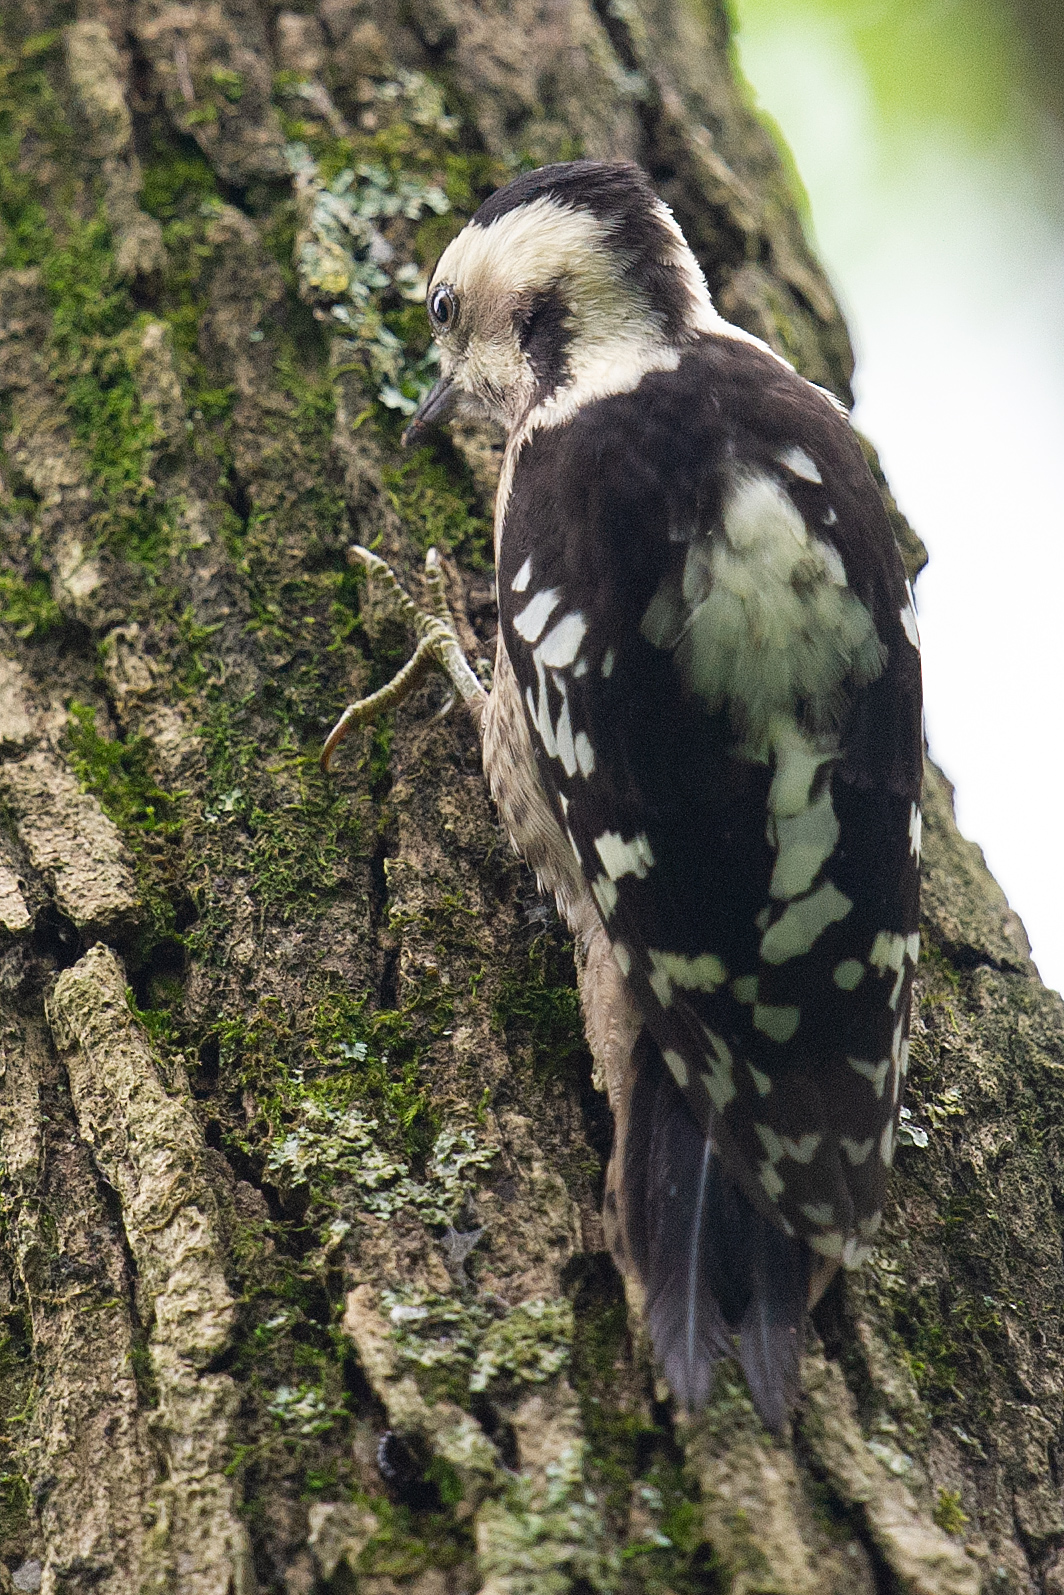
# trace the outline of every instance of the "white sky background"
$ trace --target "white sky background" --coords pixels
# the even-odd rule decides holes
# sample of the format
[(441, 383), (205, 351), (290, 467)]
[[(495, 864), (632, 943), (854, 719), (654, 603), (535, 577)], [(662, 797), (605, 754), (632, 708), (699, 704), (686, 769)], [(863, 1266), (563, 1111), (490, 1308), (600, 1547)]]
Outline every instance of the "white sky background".
[(1045, 983), (1064, 988), (1064, 480), (1064, 137), (1017, 83), (1006, 120), (990, 138), (967, 138), (945, 119), (886, 123), (877, 110), (861, 57), (838, 19), (804, 9), (801, 0), (736, 0), (741, 64), (763, 107), (775, 118), (789, 144), (810, 199), (816, 247), (836, 286), (857, 351), (855, 424), (874, 441), (899, 504), (928, 547), (931, 559), (917, 586), (924, 664), (926, 712), (932, 755), (956, 785), (960, 829), (981, 844), (995, 875), (1024, 921)]

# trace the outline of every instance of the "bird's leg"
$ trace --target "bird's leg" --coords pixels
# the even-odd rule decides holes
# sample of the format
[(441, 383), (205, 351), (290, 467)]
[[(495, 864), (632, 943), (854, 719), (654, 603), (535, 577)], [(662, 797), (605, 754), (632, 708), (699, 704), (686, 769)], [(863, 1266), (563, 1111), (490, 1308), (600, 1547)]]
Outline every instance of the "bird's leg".
[(373, 579), (380, 581), (387, 591), (391, 608), (409, 622), (419, 638), (413, 656), (384, 687), (347, 707), (328, 736), (321, 757), (321, 768), (327, 772), (337, 747), (355, 725), (368, 723), (406, 699), (433, 669), (442, 672), (479, 723), (487, 693), (464, 656), (443, 587), (442, 568), (437, 550), (431, 547), (425, 558), (425, 579), (428, 586), (428, 608), (422, 610), (405, 591), (387, 563), (362, 546), (351, 549)]

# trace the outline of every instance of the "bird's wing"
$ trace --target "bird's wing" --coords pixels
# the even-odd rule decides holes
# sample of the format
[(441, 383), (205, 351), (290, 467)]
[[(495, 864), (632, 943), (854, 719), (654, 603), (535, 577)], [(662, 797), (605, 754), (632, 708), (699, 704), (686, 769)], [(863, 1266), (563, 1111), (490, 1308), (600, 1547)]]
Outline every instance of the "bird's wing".
[(524, 698), (542, 779), (590, 887), (646, 1026), (695, 1120), (750, 1206), (826, 1258), (856, 1262), (879, 1219), (906, 1061), (909, 987), (916, 958), (921, 740), (919, 662), (910, 596), (889, 524), (853, 433), (827, 399), (765, 353), (730, 338), (707, 338), (672, 371), (646, 377), (637, 390), (591, 404), (570, 423), (533, 433), (521, 452), (507, 505), (498, 574), (501, 632)]

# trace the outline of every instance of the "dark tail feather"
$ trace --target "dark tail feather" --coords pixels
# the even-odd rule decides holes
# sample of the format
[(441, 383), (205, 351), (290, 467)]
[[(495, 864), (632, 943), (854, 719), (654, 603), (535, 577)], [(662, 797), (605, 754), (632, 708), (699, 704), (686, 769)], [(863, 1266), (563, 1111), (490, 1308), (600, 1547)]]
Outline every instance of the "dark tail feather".
[(766, 1426), (777, 1434), (783, 1430), (800, 1392), (800, 1371), (809, 1288), (809, 1251), (804, 1242), (788, 1237), (762, 1217), (739, 1192), (752, 1225), (760, 1226), (760, 1234), (751, 1233), (749, 1250), (751, 1296), (739, 1327), (739, 1358), (756, 1407)]
[(738, 1355), (759, 1414), (770, 1429), (780, 1432), (796, 1400), (809, 1279), (809, 1253), (803, 1242), (790, 1238), (760, 1214), (724, 1170), (710, 1140), (702, 1132), (662, 1062), (656, 1045), (643, 1035), (636, 1049), (637, 1077), (632, 1094), (624, 1152), (622, 1204), (629, 1254), (645, 1288), (647, 1321), (657, 1357), (677, 1401), (695, 1411), (707, 1403), (717, 1361), (736, 1355), (733, 1337), (739, 1335)]

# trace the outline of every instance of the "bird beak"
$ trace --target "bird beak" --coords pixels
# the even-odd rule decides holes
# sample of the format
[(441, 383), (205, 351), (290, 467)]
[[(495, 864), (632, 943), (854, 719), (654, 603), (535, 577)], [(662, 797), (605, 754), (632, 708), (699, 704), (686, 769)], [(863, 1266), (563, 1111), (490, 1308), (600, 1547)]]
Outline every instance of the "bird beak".
[(452, 378), (448, 376), (440, 379), (421, 403), (403, 434), (401, 440), (402, 446), (407, 447), (420, 441), (423, 433), (431, 426), (444, 420), (456, 396)]

